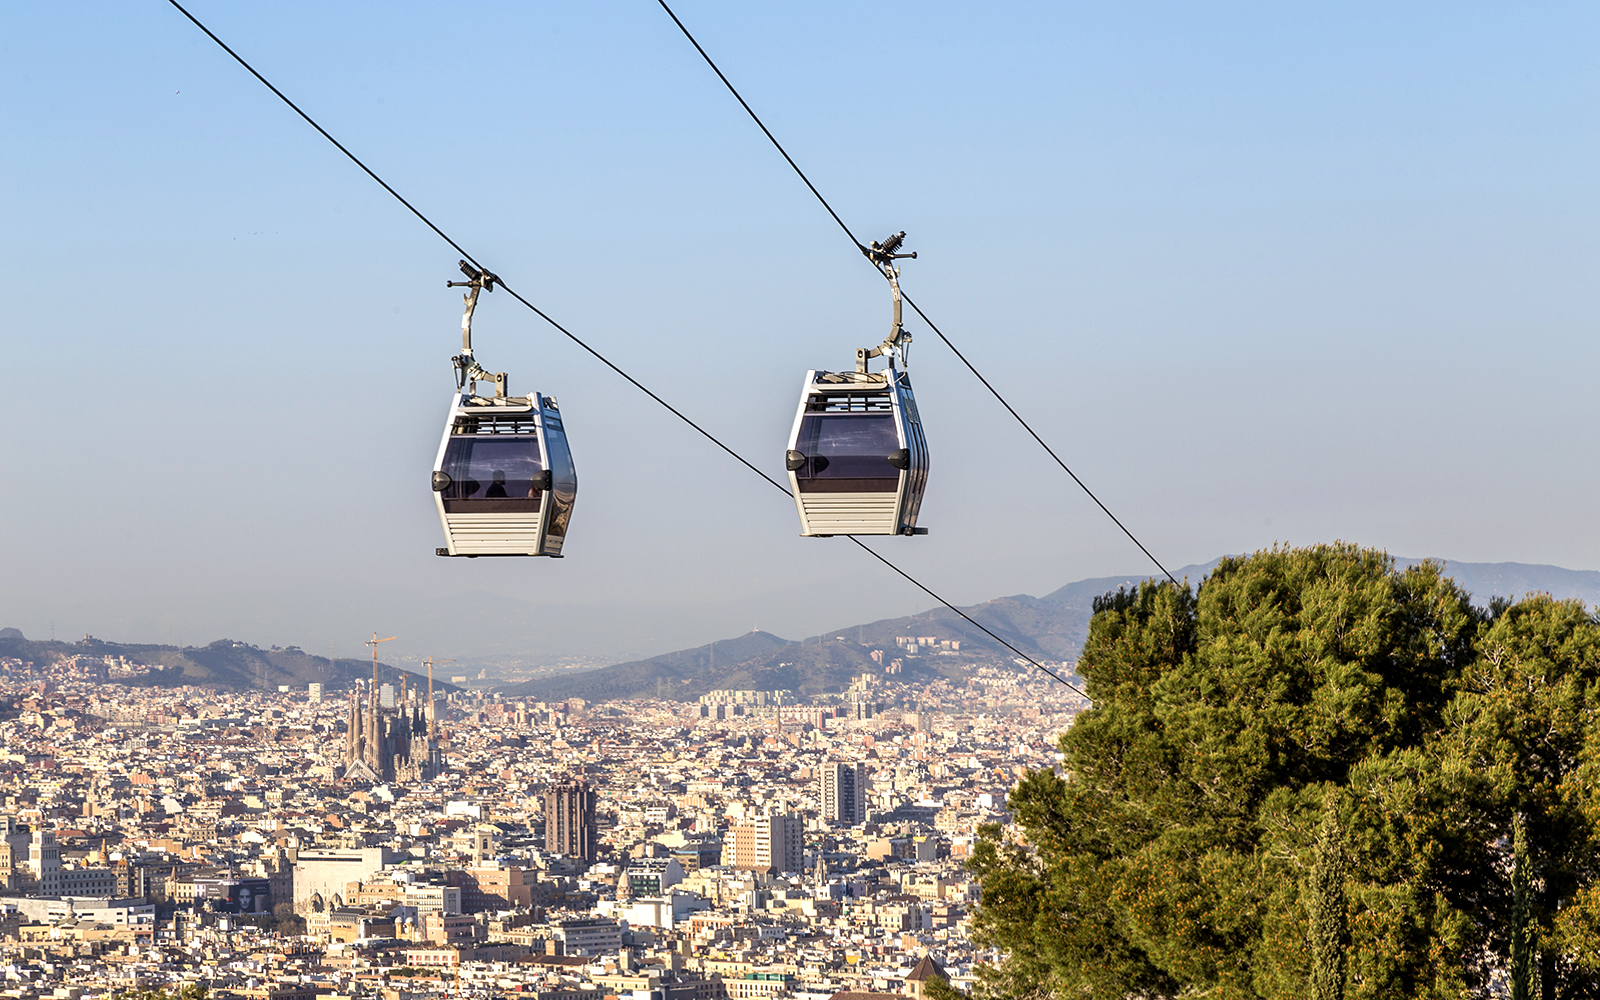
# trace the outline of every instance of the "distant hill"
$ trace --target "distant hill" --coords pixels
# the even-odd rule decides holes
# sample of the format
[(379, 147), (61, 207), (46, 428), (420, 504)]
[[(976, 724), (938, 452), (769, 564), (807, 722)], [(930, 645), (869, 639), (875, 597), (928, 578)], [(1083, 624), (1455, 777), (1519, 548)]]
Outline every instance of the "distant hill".
[[(954, 613), (942, 607), (921, 614), (853, 625), (796, 642), (758, 631), (707, 645), (589, 671), (569, 673), (498, 688), (504, 696), (558, 700), (579, 697), (591, 700), (657, 696), (689, 701), (713, 689), (793, 690), (805, 694), (843, 691), (854, 675), (883, 670), (868, 654), (875, 648), (894, 653), (896, 637), (909, 636), (961, 641), (963, 656), (906, 658), (904, 679), (911, 680), (966, 676), (974, 659), (1011, 658), (1015, 654)], [(1122, 586), (1137, 586), (1142, 576), (1085, 579), (1063, 587), (1042, 598), (1023, 595), (999, 598), (961, 610), (1027, 655), (1044, 661), (1074, 660), (1086, 637), (1094, 597)], [(1186, 567), (1178, 572), (1197, 581), (1212, 565)]]
[[(507, 696), (559, 700), (575, 697), (596, 699), (662, 696), (687, 701), (715, 688), (790, 689), (807, 694), (843, 690), (852, 675), (882, 669), (866, 655), (873, 649), (894, 650), (896, 636), (913, 636), (962, 641), (963, 657), (924, 657), (907, 660), (907, 678), (962, 675), (974, 658), (1010, 657), (1014, 654), (948, 609), (942, 607), (916, 615), (847, 626), (797, 642), (761, 632), (590, 671), (573, 672), (498, 689)], [(1093, 598), (1122, 587), (1133, 588), (1152, 573), (1082, 579), (1041, 597), (1015, 594), (961, 609), (966, 614), (1029, 656), (1042, 660), (1073, 661), (1087, 638)], [(1483, 607), (1493, 596), (1520, 597), (1530, 592), (1547, 592), (1561, 599), (1576, 598), (1591, 606), (1600, 605), (1600, 572), (1516, 563), (1484, 564), (1443, 561), (1447, 572)], [(1174, 576), (1198, 585), (1221, 558), (1176, 569)], [(1405, 567), (1425, 560), (1396, 556), (1396, 566)]]
[[(497, 689), (503, 696), (558, 700), (576, 697), (595, 700), (656, 696), (677, 700), (693, 700), (713, 689), (793, 690), (807, 695), (845, 690), (853, 676), (866, 672), (880, 672), (882, 668), (868, 656), (873, 644), (835, 638), (812, 638), (799, 643), (756, 630), (744, 635), (648, 659), (550, 678), (543, 678)], [(912, 679), (962, 676), (966, 665), (957, 659), (928, 657), (909, 661), (906, 676)]]
[[(71, 656), (118, 656), (131, 662), (162, 668), (128, 683), (164, 687), (187, 685), (212, 686), (236, 689), (276, 689), (280, 684), (301, 688), (312, 682), (321, 682), (330, 692), (351, 687), (355, 679), (372, 678), (372, 661), (357, 659), (331, 659), (309, 654), (296, 647), (265, 649), (223, 638), (204, 647), (121, 644), (88, 637), (77, 642), (27, 640), (18, 629), (0, 629), (0, 656), (34, 662), (38, 674), (48, 678), (49, 664)], [(409, 684), (426, 683), (425, 676), (378, 663), (379, 682), (396, 683), (404, 676)], [(435, 691), (457, 691), (457, 686), (436, 680)]]
[[(691, 700), (714, 688), (789, 689), (806, 694), (843, 690), (855, 674), (882, 669), (867, 656), (875, 648), (893, 652), (898, 635), (961, 641), (963, 656), (907, 658), (905, 679), (963, 676), (975, 659), (1009, 658), (1014, 654), (942, 606), (922, 614), (850, 625), (796, 642), (758, 631), (705, 645), (587, 671), (575, 671), (499, 688), (504, 695), (552, 700), (580, 697), (592, 700), (654, 696)], [(356, 679), (370, 676), (370, 660), (317, 657), (294, 647), (274, 651), (223, 639), (203, 647), (116, 644), (90, 638), (78, 643), (29, 641), (16, 628), (0, 628), (0, 655), (44, 664), (73, 654), (114, 655), (165, 668), (145, 682), (163, 686), (194, 684), (236, 688), (265, 688), (321, 682), (331, 690), (346, 688)], [(1075, 661), (1085, 640), (1094, 596), (1140, 583), (1149, 573), (1081, 579), (1041, 597), (1019, 595), (997, 598), (962, 610), (1027, 655), (1048, 661)], [(1520, 563), (1485, 564), (1444, 561), (1446, 571), (1483, 606), (1494, 596), (1517, 597), (1536, 591), (1600, 606), (1600, 572)], [(1177, 578), (1199, 583), (1220, 560), (1175, 569)], [(392, 682), (403, 675), (417, 681), (420, 675), (380, 664), (381, 679)], [(1423, 560), (1396, 556), (1396, 565), (1407, 566)], [(436, 682), (436, 689), (458, 690), (445, 682)]]
[[(1485, 607), (1493, 596), (1520, 598), (1530, 593), (1548, 593), (1559, 599), (1579, 599), (1592, 609), (1600, 604), (1600, 572), (1589, 570), (1574, 570), (1548, 565), (1512, 563), (1471, 563), (1443, 560), (1445, 573), (1471, 594), (1476, 605)], [(1396, 564), (1403, 567), (1425, 561), (1418, 558), (1396, 557)]]

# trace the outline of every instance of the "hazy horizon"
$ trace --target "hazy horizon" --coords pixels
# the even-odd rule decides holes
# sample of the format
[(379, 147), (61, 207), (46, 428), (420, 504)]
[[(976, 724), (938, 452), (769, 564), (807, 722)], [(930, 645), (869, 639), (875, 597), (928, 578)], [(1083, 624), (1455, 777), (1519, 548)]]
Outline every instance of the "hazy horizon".
[[(753, 620), (748, 628), (737, 625), (737, 610), (689, 603), (641, 605), (630, 608), (601, 606), (540, 607), (485, 593), (456, 595), (448, 605), (429, 607), (426, 594), (369, 591), (367, 601), (387, 601), (388, 613), (369, 615), (409, 623), (411, 628), (383, 653), (384, 662), (411, 667), (430, 655), (462, 663), (448, 672), (510, 666), (585, 669), (649, 658), (759, 630), (798, 642), (883, 619), (840, 619), (814, 631), (785, 634)], [(146, 609), (79, 608), (72, 620), (98, 620), (102, 628), (84, 630), (107, 642), (202, 646), (225, 637), (259, 646), (295, 644), (311, 654), (364, 659), (363, 636), (341, 630), (339, 623), (354, 616), (350, 609), (330, 609), (320, 618), (316, 609), (307, 609), (307, 618), (322, 640), (275, 634), (281, 619), (262, 617), (249, 622), (250, 631), (208, 634), (201, 618), (180, 618), (174, 611), (161, 612), (159, 600)], [(1600, 571), (1521, 563), (1466, 563), (1434, 557), (1394, 557), (1398, 566), (1437, 558), (1481, 607), (1493, 596), (1518, 597), (1533, 589), (1600, 607)], [(216, 622), (240, 623), (237, 607), (260, 602), (224, 594), (214, 596)], [(1122, 580), (1138, 582), (1151, 574), (1112, 575), (1067, 581), (1028, 597), (1042, 598), (1059, 589), (1099, 580), (1109, 589)], [(33, 633), (11, 621), (0, 621), (0, 627), (17, 627), (29, 639), (76, 640), (84, 633)], [(1177, 577), (1196, 583), (1216, 563), (1212, 561), (1173, 569)], [(477, 646), (458, 639), (464, 621)], [(991, 594), (984, 601), (1019, 595)], [(911, 615), (936, 609), (931, 603)]]

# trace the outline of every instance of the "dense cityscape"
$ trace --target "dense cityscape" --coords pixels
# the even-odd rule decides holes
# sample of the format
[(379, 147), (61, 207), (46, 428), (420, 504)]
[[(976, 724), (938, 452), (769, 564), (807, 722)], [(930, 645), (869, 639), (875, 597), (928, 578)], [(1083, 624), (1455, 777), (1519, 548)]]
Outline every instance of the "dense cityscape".
[(5, 996), (83, 998), (202, 984), (213, 995), (270, 998), (535, 994), (542, 1000), (818, 1000), (867, 994), (918, 995), (932, 977), (961, 986), (996, 955), (973, 944), (970, 921), (978, 890), (964, 866), (983, 823), (1006, 823), (1005, 795), (1022, 773), (1056, 764), (1055, 738), (1085, 704), (1073, 691), (1017, 663), (969, 657), (967, 679), (905, 684), (900, 668), (909, 658), (951, 653), (950, 644), (904, 637), (844, 690), (803, 696), (791, 691), (715, 690), (695, 701), (538, 702), (455, 688), (432, 695), (426, 677), (264, 690), (142, 686), (150, 668), (121, 656), (67, 655), (48, 663), (0, 660), (1, 879), (0, 958)]

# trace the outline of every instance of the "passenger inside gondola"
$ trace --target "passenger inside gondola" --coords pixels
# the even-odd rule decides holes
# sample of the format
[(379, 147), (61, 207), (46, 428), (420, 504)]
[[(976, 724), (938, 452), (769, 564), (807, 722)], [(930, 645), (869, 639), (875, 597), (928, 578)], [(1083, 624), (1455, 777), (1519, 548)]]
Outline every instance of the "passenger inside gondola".
[(462, 435), (449, 441), (443, 469), (451, 481), (441, 494), (447, 505), (463, 511), (491, 503), (537, 503), (540, 493), (537, 485), (543, 468), (537, 439), (531, 435), (495, 439)]

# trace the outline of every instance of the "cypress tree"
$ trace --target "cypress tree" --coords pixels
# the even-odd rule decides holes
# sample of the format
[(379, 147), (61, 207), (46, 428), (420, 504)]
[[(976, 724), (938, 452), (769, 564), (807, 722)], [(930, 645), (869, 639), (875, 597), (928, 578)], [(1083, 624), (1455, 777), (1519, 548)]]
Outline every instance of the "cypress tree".
[(1337, 794), (1330, 789), (1326, 797), (1321, 827), (1315, 843), (1308, 898), (1310, 953), (1309, 992), (1311, 1000), (1343, 1000), (1345, 983), (1345, 957), (1349, 942), (1345, 886), (1347, 864), (1337, 810)]
[(1519, 811), (1513, 815), (1512, 919), (1510, 953), (1511, 979), (1511, 1000), (1532, 1000), (1535, 995), (1534, 942), (1530, 940), (1529, 929), (1531, 910), (1531, 867), (1528, 855), (1524, 819)]

